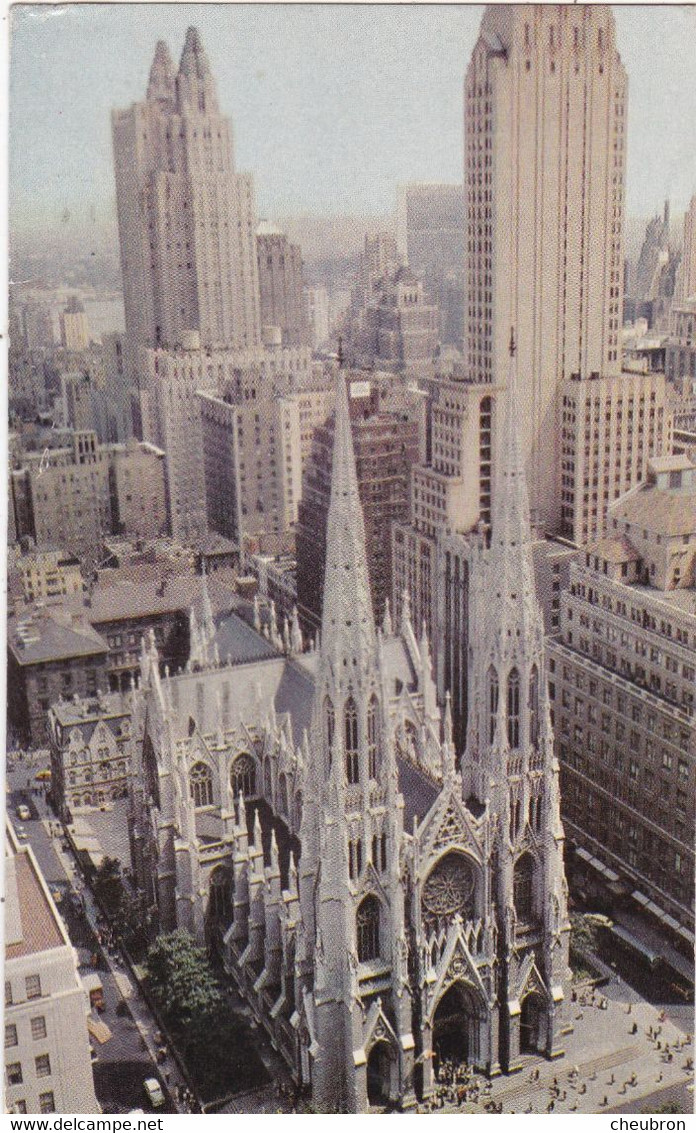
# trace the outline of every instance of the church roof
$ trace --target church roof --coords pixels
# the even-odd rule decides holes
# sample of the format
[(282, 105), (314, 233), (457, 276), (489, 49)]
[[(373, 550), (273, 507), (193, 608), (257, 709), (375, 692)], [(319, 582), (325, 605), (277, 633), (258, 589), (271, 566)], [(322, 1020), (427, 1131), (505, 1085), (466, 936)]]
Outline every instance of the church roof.
[(239, 664), (266, 659), (278, 656), (278, 652), (274, 646), (251, 627), (236, 612), (229, 612), (215, 619), (216, 629), (214, 641), (218, 647), (220, 659), (224, 662), (229, 658), (233, 664)]
[(413, 818), (417, 817), (420, 821), (431, 809), (439, 792), (439, 787), (428, 778), (425, 773), (409, 762), (397, 756), (397, 763), (399, 783), (399, 789), (404, 799), (404, 827), (407, 831), (411, 829), (413, 824)]

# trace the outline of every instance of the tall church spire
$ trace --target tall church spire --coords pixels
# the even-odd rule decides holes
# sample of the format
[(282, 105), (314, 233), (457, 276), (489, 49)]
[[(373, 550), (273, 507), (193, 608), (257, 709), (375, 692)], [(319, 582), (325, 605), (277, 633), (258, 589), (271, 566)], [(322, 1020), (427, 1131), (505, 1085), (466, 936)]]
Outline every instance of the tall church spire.
[(376, 636), (367, 563), (364, 518), (359, 494), (346, 385), (343, 372), (339, 369), (336, 380), (336, 399), (331, 494), (327, 525), (326, 558), (321, 635), (321, 654), (333, 662), (337, 654), (347, 658), (374, 659), (376, 646)]
[(509, 346), (509, 360), (508, 379), (496, 449), (496, 467), (492, 508), (492, 529), (490, 553), (491, 575), (496, 603), (501, 603), (507, 611), (526, 612), (522, 606), (536, 605), (531, 547), (531, 532), (528, 494), (524, 462), (520, 441), (520, 400), (518, 388), (515, 331), (511, 328)]

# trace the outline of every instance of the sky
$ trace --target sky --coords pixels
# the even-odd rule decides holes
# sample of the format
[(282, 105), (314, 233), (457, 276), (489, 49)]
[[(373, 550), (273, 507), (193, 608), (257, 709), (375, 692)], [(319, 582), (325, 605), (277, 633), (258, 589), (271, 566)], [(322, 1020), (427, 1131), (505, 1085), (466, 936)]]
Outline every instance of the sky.
[[(10, 220), (13, 231), (54, 226), (66, 210), (76, 219), (113, 220), (114, 197), (109, 110), (143, 99), (156, 39), (165, 38), (178, 62), (187, 25), (198, 25), (217, 81), (220, 106), (233, 120), (237, 167), (254, 173), (259, 215), (271, 218), (292, 214), (377, 215), (393, 211), (399, 182), (462, 180), (462, 86), (464, 72), (477, 35), (482, 10), (479, 6), (445, 5), (80, 4), (61, 6), (22, 5), (11, 9), (10, 104)], [(634, 216), (651, 216), (669, 195), (675, 215), (683, 210), (696, 189), (696, 6), (616, 7), (618, 46), (629, 75), (627, 213)]]

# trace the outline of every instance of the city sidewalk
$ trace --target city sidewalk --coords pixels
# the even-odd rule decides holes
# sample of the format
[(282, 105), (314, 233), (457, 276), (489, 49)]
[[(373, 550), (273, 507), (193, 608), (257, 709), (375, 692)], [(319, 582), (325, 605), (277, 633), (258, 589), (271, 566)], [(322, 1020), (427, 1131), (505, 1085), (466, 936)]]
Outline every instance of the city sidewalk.
[(663, 1012), (644, 1001), (613, 972), (610, 983), (596, 993), (576, 987), (577, 1001), (566, 1006), (566, 1021), (574, 1030), (561, 1038), (565, 1056), (552, 1062), (529, 1056), (523, 1059), (523, 1070), (513, 1076), (500, 1076), (489, 1083), (482, 1075), (477, 1078), (482, 1097), (478, 1104), (470, 1101), (461, 1106), (446, 1104), (441, 1112), (484, 1112), (485, 1101), (502, 1106), (502, 1113), (602, 1113), (629, 1106), (631, 1110), (650, 1109), (650, 1097), (669, 1089), (685, 1092), (693, 1085), (693, 1036), (665, 1017)]
[[(103, 946), (102, 950), (105, 961), (133, 1018), (142, 1041), (153, 1063), (153, 1071), (165, 1084), (176, 1112), (188, 1112), (187, 1108), (177, 1100), (176, 1090), (183, 1092), (189, 1085), (180, 1073), (175, 1060), (170, 1054), (163, 1065), (158, 1063), (158, 1051), (163, 1044), (154, 1038), (159, 1032), (159, 1027), (128, 968), (118, 957), (111, 955), (107, 947)], [(98, 910), (90, 890), (83, 880), (71, 854), (62, 848), (62, 828), (57, 819), (47, 816), (42, 818), (42, 823), (52, 841), (52, 848), (70, 883), (74, 892), (81, 898), (85, 915), (95, 935), (101, 935)], [(60, 834), (55, 836), (55, 830), (60, 830)]]

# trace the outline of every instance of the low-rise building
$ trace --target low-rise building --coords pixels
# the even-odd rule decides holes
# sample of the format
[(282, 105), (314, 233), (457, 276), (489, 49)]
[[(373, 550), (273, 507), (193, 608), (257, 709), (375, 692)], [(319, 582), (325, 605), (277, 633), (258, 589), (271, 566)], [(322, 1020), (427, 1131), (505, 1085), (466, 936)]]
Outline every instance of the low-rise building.
[(60, 550), (48, 550), (44, 552), (31, 552), (17, 556), (12, 565), (20, 577), (22, 596), (25, 602), (30, 603), (39, 600), (49, 600), (60, 597), (76, 596), (84, 591), (84, 582), (79, 561), (75, 556)]
[(130, 768), (131, 710), (129, 695), (119, 693), (110, 693), (87, 698), (76, 697), (53, 704), (48, 713), (48, 731), (51, 756), (51, 792), (54, 804), (64, 821), (70, 822), (74, 813), (82, 808), (97, 807), (127, 796), (128, 778)]
[(19, 741), (39, 746), (45, 741), (48, 708), (57, 700), (74, 696), (93, 696), (108, 684), (107, 666), (109, 643), (88, 621), (85, 610), (36, 606), (8, 619), (8, 656), (7, 689), (8, 723)]
[(5, 1109), (11, 1113), (28, 1114), (46, 1113), (93, 1114), (100, 1112), (94, 1087), (87, 1019), (90, 1000), (79, 976), (76, 954), (31, 847), (19, 846), (12, 830), (7, 828), (4, 887), (5, 897)]

